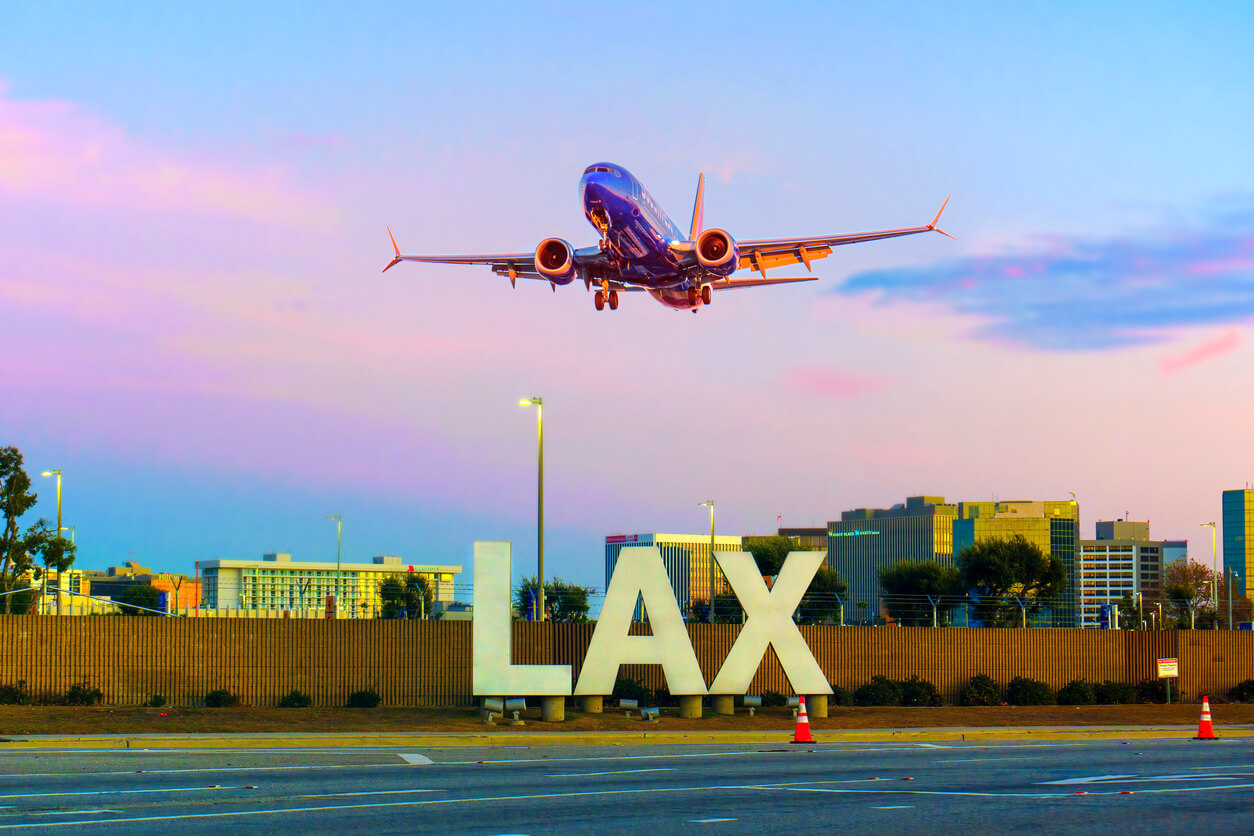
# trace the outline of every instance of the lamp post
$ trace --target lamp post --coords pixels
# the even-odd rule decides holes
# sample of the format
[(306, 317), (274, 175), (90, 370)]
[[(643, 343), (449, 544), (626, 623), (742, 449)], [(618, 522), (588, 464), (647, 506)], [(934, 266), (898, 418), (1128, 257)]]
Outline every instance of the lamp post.
[(537, 552), (538, 620), (545, 621), (546, 609), (544, 581), (544, 536), (543, 513), (544, 503), (543, 480), (543, 423), (542, 418), (543, 402), (541, 397), (536, 396), (518, 401), (519, 406), (526, 407), (534, 405), (537, 409), (538, 467), (537, 516)]
[[(59, 469), (42, 471), (41, 476), (46, 477), (56, 476), (57, 490), (57, 517), (58, 537), (61, 537), (62, 523), (62, 471)], [(62, 588), (63, 582), (62, 571), (58, 566), (57, 597), (57, 614), (60, 615), (62, 607)]]
[(336, 520), (337, 526), (337, 546), (336, 571), (333, 598), (335, 607), (338, 612), (338, 602), (340, 593), (341, 575), (341, 554), (342, 532), (342, 515), (338, 514), (334, 515), (328, 515), (324, 518)]
[(1212, 531), (1212, 605), (1217, 609), (1218, 605), (1217, 592), (1217, 581), (1218, 571), (1216, 549), (1216, 522), (1213, 521), (1200, 524), (1201, 527), (1210, 527)]
[(709, 561), (709, 604), (710, 624), (715, 623), (715, 560), (714, 556), (715, 540), (715, 503), (712, 499), (701, 503), (697, 507), (708, 506), (710, 513), (710, 538)]
[(75, 542), (76, 530), (76, 526), (62, 526), (61, 529), (63, 531), (69, 530), (71, 534), (71, 543), (74, 544)]

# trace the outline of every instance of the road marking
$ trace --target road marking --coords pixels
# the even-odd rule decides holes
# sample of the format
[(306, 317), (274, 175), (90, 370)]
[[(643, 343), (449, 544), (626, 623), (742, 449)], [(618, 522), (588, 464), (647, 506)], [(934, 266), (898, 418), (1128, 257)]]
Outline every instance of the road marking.
[[(262, 766), (250, 766), (209, 768), (165, 769), (143, 770), (144, 775), (171, 774), (275, 771), (318, 769), (352, 769), (399, 768), (411, 766), (406, 763), (381, 763), (379, 764), (340, 764), (318, 765)], [(136, 770), (131, 770), (73, 773), (15, 773), (0, 775), (0, 779), (9, 778), (23, 780), (33, 778), (80, 778), (94, 776), (136, 775)]]
[(453, 761), (440, 762), (440, 765), (504, 764), (521, 763), (532, 763), (589, 762), (668, 759), (726, 757), (752, 755), (764, 755), (795, 754), (797, 750), (747, 750), (737, 751), (633, 755), (622, 755), (552, 758), (531, 758)]
[(1029, 757), (1010, 757), (988, 758), (945, 759), (934, 761), (934, 763), (955, 763), (978, 762), (1001, 761), (1024, 760), (1036, 760), (1043, 759), (1044, 756), (1031, 756)]
[(433, 763), (432, 759), (422, 754), (398, 753), (396, 754), (411, 765), (427, 765)]
[(1116, 783), (1133, 783), (1202, 780), (1226, 780), (1253, 777), (1250, 773), (1200, 774), (1132, 775), (1113, 775), (1082, 777), (1043, 782), (1037, 782), (1041, 784), (1065, 784)]
[(873, 806), (872, 809), (888, 810), (899, 809), (913, 809), (915, 805), (887, 805), (885, 806)]
[(210, 787), (164, 788), (138, 789), (130, 790), (126, 789), (64, 792), (25, 793), (0, 795), (3, 799), (97, 795), (143, 794), (156, 793), (184, 792), (239, 789), (239, 787), (227, 787), (214, 785)]
[(417, 793), (442, 792), (447, 790), (427, 789), (403, 789), (392, 791), (364, 791), (323, 794), (308, 794), (292, 796), (294, 798), (328, 798), (362, 796), (391, 795), (398, 795)]
[(1061, 785), (1084, 784), (1116, 780), (1131, 779), (1138, 777), (1134, 774), (1112, 774), (1105, 775), (1078, 777), (1041, 782), (1035, 782), (1040, 785)]
[(676, 771), (672, 768), (643, 768), (627, 770), (609, 771), (582, 773), (556, 774), (548, 776), (554, 778), (587, 777), (597, 776), (653, 772), (670, 771)]
[(108, 809), (83, 809), (81, 810), (51, 811), (39, 812), (30, 812), (24, 814), (32, 816), (45, 816), (64, 815), (81, 814), (104, 813), (120, 813), (123, 811)]
[(699, 819), (689, 820), (689, 823), (717, 823), (738, 821), (738, 818), (707, 818), (705, 819)]

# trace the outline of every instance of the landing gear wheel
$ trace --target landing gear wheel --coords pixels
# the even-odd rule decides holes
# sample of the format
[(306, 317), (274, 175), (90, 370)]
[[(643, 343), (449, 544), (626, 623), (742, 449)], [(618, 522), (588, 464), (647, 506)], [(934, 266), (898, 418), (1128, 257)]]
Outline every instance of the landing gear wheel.
[(617, 310), (619, 303), (618, 293), (617, 290), (610, 290), (608, 297), (608, 305), (611, 310)]
[(602, 291), (600, 290), (595, 292), (594, 301), (595, 307), (597, 311), (601, 311), (604, 309), (606, 300)]
[(712, 295), (710, 285), (704, 285), (701, 290), (701, 299), (705, 305), (710, 305)]
[(687, 291), (687, 299), (689, 307), (695, 307), (697, 302), (698, 294), (696, 288), (689, 288)]

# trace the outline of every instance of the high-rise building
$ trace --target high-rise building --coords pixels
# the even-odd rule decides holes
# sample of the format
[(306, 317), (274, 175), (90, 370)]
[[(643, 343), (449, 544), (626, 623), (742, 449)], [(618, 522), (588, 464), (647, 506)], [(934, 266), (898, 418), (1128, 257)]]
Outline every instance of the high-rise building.
[(875, 623), (885, 615), (878, 573), (880, 569), (903, 562), (935, 561), (947, 566), (953, 565), (954, 550), (954, 522), (959, 508), (939, 496), (916, 496), (887, 509), (863, 508), (842, 512), (840, 520), (828, 522), (827, 567), (836, 571), (849, 588), (845, 611), (846, 621), (852, 623)]
[(1247, 579), (1254, 570), (1254, 488), (1223, 490), (1222, 499), (1222, 542), (1223, 570), (1226, 576), (1235, 573), (1233, 584), (1234, 596), (1250, 594)]
[[(659, 550), (680, 610), (687, 615), (694, 601), (705, 601), (709, 599), (710, 582), (710, 535), (649, 533), (628, 535), (619, 534), (607, 536), (605, 542), (605, 580), (608, 587), (621, 550), (626, 547), (639, 547), (656, 546)], [(738, 536), (715, 536), (715, 550), (738, 551), (742, 550), (742, 538)], [(714, 587), (718, 596), (729, 594), (731, 589), (715, 563)]]
[(1080, 627), (1100, 627), (1102, 605), (1115, 605), (1127, 594), (1140, 594), (1146, 603), (1161, 598), (1164, 568), (1168, 563), (1185, 555), (1188, 541), (1151, 541), (1148, 522), (1116, 520), (1096, 522), (1096, 540), (1080, 540), (1080, 579), (1078, 589), (1080, 596)]

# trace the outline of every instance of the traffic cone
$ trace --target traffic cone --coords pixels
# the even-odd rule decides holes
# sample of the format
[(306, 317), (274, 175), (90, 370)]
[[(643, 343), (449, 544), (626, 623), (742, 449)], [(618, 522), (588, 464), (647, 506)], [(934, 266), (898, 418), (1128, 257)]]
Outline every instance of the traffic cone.
[(1214, 733), (1210, 711), (1208, 697), (1204, 695), (1203, 699), (1201, 717), (1197, 735), (1195, 739), (1200, 740), (1213, 740), (1217, 739)]
[(793, 744), (803, 744), (814, 743), (815, 741), (811, 734), (810, 728), (807, 715), (804, 696), (799, 696), (799, 708), (794, 737)]

